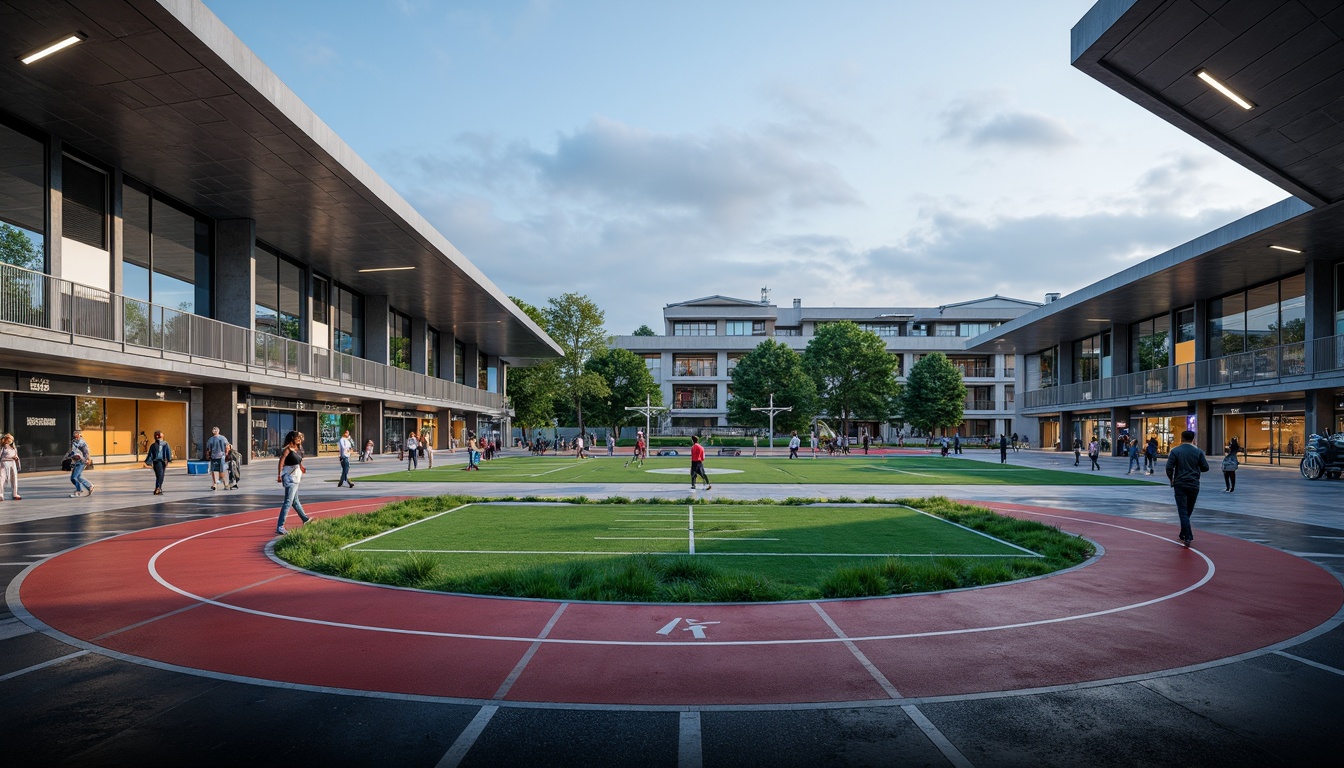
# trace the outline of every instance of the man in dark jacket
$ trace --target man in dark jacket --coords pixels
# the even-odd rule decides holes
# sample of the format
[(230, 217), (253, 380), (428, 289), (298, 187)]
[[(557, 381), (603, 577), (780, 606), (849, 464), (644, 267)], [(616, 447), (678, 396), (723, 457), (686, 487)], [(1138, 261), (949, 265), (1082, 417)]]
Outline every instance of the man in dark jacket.
[(1190, 520), (1199, 491), (1201, 474), (1209, 471), (1210, 467), (1203, 451), (1193, 444), (1195, 433), (1189, 429), (1181, 433), (1182, 443), (1170, 451), (1166, 465), (1166, 473), (1173, 488), (1176, 505), (1180, 522), (1180, 539), (1187, 548), (1193, 543), (1193, 537)]

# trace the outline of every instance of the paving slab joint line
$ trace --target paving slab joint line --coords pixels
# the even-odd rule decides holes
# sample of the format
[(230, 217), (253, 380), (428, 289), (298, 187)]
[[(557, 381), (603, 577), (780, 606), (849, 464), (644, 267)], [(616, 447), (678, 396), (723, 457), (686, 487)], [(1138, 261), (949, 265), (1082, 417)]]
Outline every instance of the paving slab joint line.
[(456, 768), (462, 761), (483, 732), (499, 708), (496, 704), (482, 707), (444, 755), (436, 764), (436, 768)]
[(34, 665), (2, 675), (0, 675), (0, 683), (26, 674), (44, 669), (91, 653), (88, 649), (68, 654)]
[(1272, 653), (1303, 664), (1318, 669), (1338, 675), (1344, 676), (1344, 670), (1318, 662), (1293, 654), (1279, 650)]
[(699, 711), (685, 711), (680, 713), (679, 722), (678, 757), (678, 768), (703, 768), (703, 751), (701, 725), (701, 716)]

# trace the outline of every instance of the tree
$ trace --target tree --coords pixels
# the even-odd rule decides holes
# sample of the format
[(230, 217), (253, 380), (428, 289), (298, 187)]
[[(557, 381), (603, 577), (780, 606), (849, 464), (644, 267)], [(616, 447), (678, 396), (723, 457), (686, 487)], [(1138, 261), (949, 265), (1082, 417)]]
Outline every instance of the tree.
[(802, 354), (803, 366), (815, 383), (821, 408), (828, 414), (841, 420), (841, 434), (848, 434), (848, 422), (853, 417), (885, 421), (894, 410), (894, 402), (900, 391), (895, 375), (898, 362), (886, 351), (884, 342), (874, 333), (860, 329), (854, 322), (842, 321), (821, 326)]
[(643, 324), (633, 332), (632, 336), (649, 337), (656, 336), (656, 334), (647, 324)]
[(21, 229), (0, 222), (0, 262), (32, 270), (42, 271), (44, 262), (44, 257), (41, 249), (30, 240)]
[[(555, 402), (559, 393), (559, 376), (557, 360), (548, 360), (525, 367), (511, 367), (507, 381), (508, 397), (514, 412), (513, 422), (522, 428), (525, 438), (528, 430), (550, 426), (554, 416)], [(545, 314), (538, 308), (518, 298), (510, 297), (542, 330), (547, 330), (547, 320)]]
[(603, 328), (604, 314), (588, 297), (573, 293), (567, 293), (558, 298), (550, 298), (544, 311), (548, 332), (564, 352), (564, 356), (558, 363), (559, 399), (573, 408), (581, 435), (585, 434), (582, 405), (585, 398), (606, 397), (610, 389), (601, 375), (587, 371), (585, 365), (589, 359), (607, 349), (607, 336)]
[(930, 434), (939, 429), (956, 427), (962, 423), (967, 391), (958, 368), (941, 352), (934, 352), (923, 357), (910, 369), (900, 400), (900, 408), (903, 418), (913, 426)]
[(589, 358), (585, 366), (587, 371), (601, 376), (608, 387), (608, 395), (587, 397), (584, 401), (584, 409), (594, 422), (611, 428), (612, 433), (618, 435), (621, 426), (644, 421), (640, 413), (625, 410), (626, 406), (645, 406), (647, 394), (652, 405), (662, 405), (661, 389), (652, 377), (642, 357), (628, 350), (613, 348)]
[(792, 407), (793, 411), (777, 413), (774, 422), (777, 432), (804, 431), (817, 411), (816, 384), (804, 369), (801, 357), (785, 344), (768, 338), (739, 360), (731, 373), (733, 394), (728, 403), (728, 419), (731, 424), (747, 426), (767, 426), (770, 420), (766, 414), (750, 409), (769, 405), (771, 393), (776, 407)]

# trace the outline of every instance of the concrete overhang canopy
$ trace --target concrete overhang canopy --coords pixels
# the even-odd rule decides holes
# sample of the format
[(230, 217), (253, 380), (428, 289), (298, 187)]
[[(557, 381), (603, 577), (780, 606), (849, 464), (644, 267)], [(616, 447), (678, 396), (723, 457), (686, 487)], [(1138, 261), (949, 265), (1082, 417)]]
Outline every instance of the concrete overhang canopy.
[[(1302, 270), (1310, 260), (1336, 260), (1338, 243), (1344, 242), (1344, 203), (1315, 209), (1300, 200), (1288, 198), (1034, 310), (971, 340), (972, 351), (1031, 354), (1060, 343), (1066, 344), (1110, 328), (1138, 322), (1173, 309), (1191, 306), (1197, 300), (1215, 298)], [(1302, 253), (1271, 249), (1271, 245), (1288, 246)]]
[[(0, 104), (0, 109), (49, 132), (91, 158), (111, 165), (216, 219), (249, 218), (256, 221), (257, 238), (303, 260), (335, 280), (367, 295), (386, 295), (395, 309), (423, 317), (438, 330), (479, 345), (482, 351), (516, 361), (555, 358), (561, 349), (331, 130), (199, 0), (3, 0), (0, 5)], [(88, 36), (84, 42), (29, 66), (17, 58), (76, 30)], [(359, 274), (360, 268), (414, 266), (410, 271)]]
[[(1344, 4), (1334, 0), (1100, 0), (1072, 30), (1072, 62), (1077, 68), (1304, 201), (1319, 206), (1344, 200)], [(1250, 111), (1242, 108), (1195, 76), (1204, 69), (1255, 105)]]

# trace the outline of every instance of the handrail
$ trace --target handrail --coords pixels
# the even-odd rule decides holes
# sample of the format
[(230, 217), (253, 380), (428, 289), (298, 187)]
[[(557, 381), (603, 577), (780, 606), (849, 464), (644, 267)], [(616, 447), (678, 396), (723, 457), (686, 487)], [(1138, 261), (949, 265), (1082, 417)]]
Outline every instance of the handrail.
[(1254, 386), (1344, 371), (1344, 335), (1336, 335), (1157, 369), (1096, 380), (1021, 392), (1023, 410), (1054, 406), (1149, 397), (1171, 393)]
[(9, 323), (67, 334), (72, 344), (88, 339), (117, 344), (127, 353), (185, 357), (187, 362), (216, 366), (243, 366), (249, 371), (288, 378), (302, 378), (348, 387), (440, 400), (497, 411), (508, 410), (505, 396), (275, 335), (230, 324), (11, 265), (0, 263), (0, 324)]

